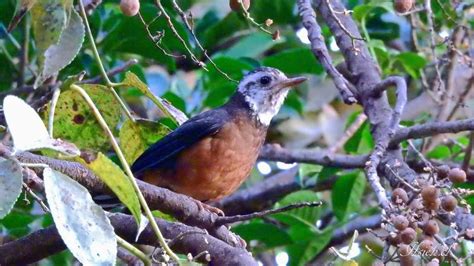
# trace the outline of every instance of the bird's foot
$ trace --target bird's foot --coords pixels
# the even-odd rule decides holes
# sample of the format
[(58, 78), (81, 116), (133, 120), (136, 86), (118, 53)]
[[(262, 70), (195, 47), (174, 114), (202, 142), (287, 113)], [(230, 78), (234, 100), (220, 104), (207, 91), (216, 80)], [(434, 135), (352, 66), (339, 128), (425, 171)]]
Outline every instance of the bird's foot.
[(202, 202), (198, 200), (195, 200), (198, 206), (198, 208), (201, 212), (201, 210), (206, 210), (213, 213), (217, 214), (219, 216), (225, 216), (225, 213), (220, 209), (207, 204)]

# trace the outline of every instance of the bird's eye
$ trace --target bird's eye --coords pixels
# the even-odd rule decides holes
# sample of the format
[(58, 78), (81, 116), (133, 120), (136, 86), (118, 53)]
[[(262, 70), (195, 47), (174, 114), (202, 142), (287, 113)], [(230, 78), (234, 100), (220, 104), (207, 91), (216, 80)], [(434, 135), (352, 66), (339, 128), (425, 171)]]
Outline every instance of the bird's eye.
[(271, 82), (271, 78), (268, 76), (264, 76), (260, 79), (260, 83), (263, 85), (267, 85)]

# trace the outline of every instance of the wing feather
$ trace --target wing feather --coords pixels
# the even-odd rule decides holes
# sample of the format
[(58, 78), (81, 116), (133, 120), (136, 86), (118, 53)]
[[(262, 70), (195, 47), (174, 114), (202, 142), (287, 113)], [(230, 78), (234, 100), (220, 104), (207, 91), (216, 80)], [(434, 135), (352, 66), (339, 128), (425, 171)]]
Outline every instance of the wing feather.
[(222, 108), (217, 108), (219, 109), (210, 110), (194, 117), (184, 123), (174, 131), (151, 146), (136, 160), (132, 166), (132, 172), (139, 174), (145, 170), (167, 168), (173, 167), (175, 160), (179, 153), (205, 137), (216, 134), (219, 130), (228, 120), (229, 116), (226, 110)]

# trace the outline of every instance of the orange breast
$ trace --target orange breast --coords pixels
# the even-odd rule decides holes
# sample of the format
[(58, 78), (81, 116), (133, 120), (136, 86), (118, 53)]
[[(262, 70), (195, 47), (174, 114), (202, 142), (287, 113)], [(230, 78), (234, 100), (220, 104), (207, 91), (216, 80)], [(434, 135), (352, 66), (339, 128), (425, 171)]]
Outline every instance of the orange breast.
[[(169, 170), (163, 170), (153, 173), (153, 175), (148, 174), (144, 176), (144, 180), (159, 186), (167, 187), (179, 193), (185, 194), (202, 201), (209, 200), (215, 200), (230, 194), (236, 190), (249, 175), (254, 165), (261, 147), (265, 138), (266, 130), (258, 127), (243, 114), (238, 116), (232, 121), (224, 125), (216, 135), (205, 138), (181, 153), (178, 158), (175, 169)], [(158, 181), (156, 175), (160, 176)]]

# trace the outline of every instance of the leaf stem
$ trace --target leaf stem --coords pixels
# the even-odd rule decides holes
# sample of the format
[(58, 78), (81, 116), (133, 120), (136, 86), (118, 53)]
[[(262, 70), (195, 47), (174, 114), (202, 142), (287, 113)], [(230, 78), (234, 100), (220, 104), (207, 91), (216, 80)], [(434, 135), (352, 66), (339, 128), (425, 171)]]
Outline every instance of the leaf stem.
[(48, 120), (48, 131), (50, 138), (54, 138), (53, 137), (54, 119), (56, 106), (61, 92), (60, 88), (56, 88), (53, 94), (51, 101), (50, 110)]
[(85, 9), (81, 0), (79, 0), (78, 3), (80, 7), (81, 15), (83, 19), (85, 27), (88, 37), (90, 41), (92, 51), (96, 61), (99, 67), (101, 75), (105, 81), (106, 85), (112, 92), (114, 96), (122, 107), (127, 117), (134, 122), (136, 121), (125, 104), (121, 98), (113, 88), (117, 85), (111, 81), (108, 76), (100, 56), (90, 27)]
[(140, 250), (128, 242), (117, 235), (116, 236), (117, 242), (121, 247), (125, 249), (138, 258), (142, 261), (145, 266), (149, 266), (152, 265), (150, 260), (146, 254), (145, 254)]
[(77, 92), (80, 93), (93, 112), (96, 118), (101, 126), (108, 136), (110, 140), (111, 144), (117, 155), (126, 173), (129, 178), (138, 197), (146, 216), (150, 222), (151, 226), (157, 237), (160, 244), (169, 256), (179, 264), (179, 259), (177, 255), (170, 249), (165, 240), (144, 197), (126, 160), (116, 140), (102, 115), (90, 97), (84, 89), (77, 85), (74, 84), (70, 87)]

